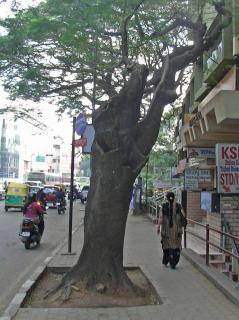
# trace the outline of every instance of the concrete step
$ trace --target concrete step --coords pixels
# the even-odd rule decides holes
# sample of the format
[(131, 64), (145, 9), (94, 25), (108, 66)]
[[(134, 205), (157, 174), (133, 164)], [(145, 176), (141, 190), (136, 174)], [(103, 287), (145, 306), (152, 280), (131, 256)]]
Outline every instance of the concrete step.
[(225, 257), (224, 254), (223, 254), (219, 252), (212, 252), (214, 253), (210, 253), (210, 260), (213, 261), (223, 261), (225, 264), (226, 259), (225, 261)]
[(229, 277), (230, 273), (228, 269), (222, 269), (221, 271), (220, 269), (221, 273), (222, 273), (228, 277)]
[(221, 260), (210, 260), (209, 263), (213, 266), (218, 269), (221, 269), (225, 267), (226, 265), (225, 266), (225, 261)]
[(238, 282), (239, 279), (237, 278), (239, 278), (237, 273), (231, 272), (229, 272), (229, 278), (233, 280), (234, 282)]

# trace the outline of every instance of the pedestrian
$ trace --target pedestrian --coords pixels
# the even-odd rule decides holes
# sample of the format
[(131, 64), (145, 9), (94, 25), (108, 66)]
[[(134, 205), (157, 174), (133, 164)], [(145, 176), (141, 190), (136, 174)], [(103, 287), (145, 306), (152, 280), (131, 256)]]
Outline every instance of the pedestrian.
[(180, 204), (175, 201), (175, 196), (173, 192), (168, 192), (166, 196), (167, 202), (163, 203), (161, 211), (159, 218), (157, 230), (158, 234), (161, 232), (161, 241), (163, 252), (163, 258), (162, 262), (166, 267), (169, 263), (172, 269), (176, 269), (175, 268), (179, 261), (182, 246), (181, 246), (183, 230), (183, 227), (186, 227), (186, 219), (182, 208)]
[(134, 187), (133, 190), (130, 202), (129, 208), (129, 212), (132, 216), (134, 213), (135, 206), (134, 203), (135, 205), (134, 192)]
[(5, 192), (7, 192), (8, 184), (7, 180), (6, 182), (5, 180), (3, 186)]

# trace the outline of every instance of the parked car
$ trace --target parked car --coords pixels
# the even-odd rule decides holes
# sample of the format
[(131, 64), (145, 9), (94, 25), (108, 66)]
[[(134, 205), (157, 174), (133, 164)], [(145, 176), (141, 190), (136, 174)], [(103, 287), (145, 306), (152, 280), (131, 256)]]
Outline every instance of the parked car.
[(81, 191), (80, 194), (80, 198), (82, 205), (87, 199), (89, 188), (89, 186), (83, 186)]

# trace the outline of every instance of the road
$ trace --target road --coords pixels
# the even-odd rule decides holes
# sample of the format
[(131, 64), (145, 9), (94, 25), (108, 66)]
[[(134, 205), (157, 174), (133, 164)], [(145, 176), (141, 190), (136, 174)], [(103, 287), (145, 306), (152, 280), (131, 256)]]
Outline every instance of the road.
[[(53, 208), (49, 208), (45, 221), (45, 229), (41, 243), (39, 247), (35, 249), (26, 250), (23, 244), (18, 237), (19, 227), (22, 217), (22, 212), (11, 209), (7, 212), (4, 211), (4, 201), (0, 201), (0, 289), (0, 316), (22, 284), (28, 279), (30, 274), (44, 261), (46, 257), (51, 256), (52, 251), (67, 238), (68, 240), (69, 205), (65, 215), (58, 215), (57, 211)], [(74, 205), (73, 218), (73, 231), (83, 220), (84, 210), (84, 206), (77, 201)]]

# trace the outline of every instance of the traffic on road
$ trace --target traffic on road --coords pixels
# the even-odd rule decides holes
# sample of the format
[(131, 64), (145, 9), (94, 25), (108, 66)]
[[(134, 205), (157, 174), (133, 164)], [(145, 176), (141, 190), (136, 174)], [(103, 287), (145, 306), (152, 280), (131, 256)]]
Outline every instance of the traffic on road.
[[(59, 215), (56, 208), (48, 208), (46, 217), (45, 218), (45, 229), (41, 240), (41, 244), (37, 247), (33, 246), (27, 251), (19, 239), (20, 226), (23, 218), (23, 212), (17, 208), (5, 211), (5, 202), (3, 199), (0, 203), (0, 283), (0, 287), (5, 289), (0, 292), (0, 316), (9, 303), (20, 286), (29, 278), (29, 274), (33, 272), (47, 257), (51, 255), (55, 248), (66, 240), (68, 235), (68, 223), (69, 217), (68, 213), (69, 205), (66, 204), (66, 213)], [(83, 221), (84, 211), (84, 207), (79, 200), (74, 202), (73, 219), (73, 230)]]

